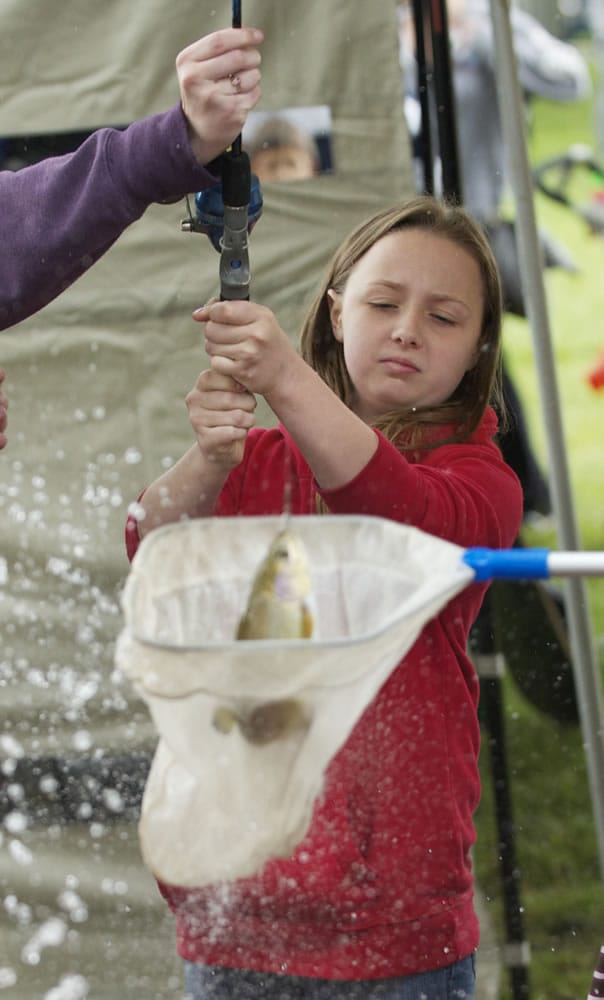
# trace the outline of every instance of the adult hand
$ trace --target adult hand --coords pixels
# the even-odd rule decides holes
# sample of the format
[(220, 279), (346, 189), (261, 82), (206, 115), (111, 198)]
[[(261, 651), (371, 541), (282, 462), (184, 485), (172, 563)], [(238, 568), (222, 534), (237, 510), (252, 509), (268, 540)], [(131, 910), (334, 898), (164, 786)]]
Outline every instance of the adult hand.
[(2, 387), (6, 374), (4, 370), (0, 368), (0, 449), (5, 447), (8, 439), (5, 433), (7, 427), (8, 417), (8, 399)]
[(200, 163), (207, 164), (226, 149), (241, 131), (248, 113), (256, 104), (260, 96), (260, 53), (257, 47), (263, 40), (263, 33), (257, 29), (247, 27), (223, 29), (204, 37), (181, 51), (175, 60), (183, 110), (188, 121), (193, 152)]
[(248, 430), (254, 425), (256, 404), (254, 396), (232, 378), (207, 369), (200, 374), (194, 387), (185, 399), (191, 423), (201, 453), (209, 461), (230, 468), (239, 464), (243, 457)]
[(291, 370), (292, 366), (301, 361), (299, 354), (279, 325), (272, 311), (266, 307), (250, 301), (236, 300), (213, 302), (195, 311), (193, 319), (205, 323), (205, 349), (211, 359), (211, 368), (220, 374), (230, 376), (243, 385), (251, 392), (267, 396)]

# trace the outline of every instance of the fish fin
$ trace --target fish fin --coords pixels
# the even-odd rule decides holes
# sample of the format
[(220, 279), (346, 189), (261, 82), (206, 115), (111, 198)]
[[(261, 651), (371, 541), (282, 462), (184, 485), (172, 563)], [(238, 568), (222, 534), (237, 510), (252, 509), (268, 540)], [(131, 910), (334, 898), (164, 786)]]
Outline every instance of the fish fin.
[(212, 719), (212, 723), (215, 729), (224, 734), (229, 734), (237, 721), (237, 715), (230, 709), (225, 706), (219, 706), (214, 712)]
[(265, 745), (301, 729), (308, 728), (309, 723), (302, 702), (292, 699), (287, 699), (258, 704), (247, 716), (239, 720), (242, 733), (251, 744), (258, 745)]

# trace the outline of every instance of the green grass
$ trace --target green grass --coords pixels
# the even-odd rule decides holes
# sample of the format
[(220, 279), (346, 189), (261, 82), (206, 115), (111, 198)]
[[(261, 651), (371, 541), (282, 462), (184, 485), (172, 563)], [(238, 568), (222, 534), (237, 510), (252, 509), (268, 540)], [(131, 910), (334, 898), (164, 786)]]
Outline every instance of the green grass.
[[(563, 727), (527, 703), (508, 675), (504, 681), (506, 730), (526, 935), (532, 947), (530, 1000), (585, 1000), (598, 950), (604, 939), (604, 892), (600, 872), (582, 736), (579, 727)], [(537, 194), (536, 201), (537, 221), (571, 252), (579, 270), (577, 274), (549, 271), (546, 280), (548, 307), (571, 484), (582, 546), (588, 549), (604, 549), (604, 388), (596, 393), (585, 379), (604, 347), (604, 236), (592, 236), (578, 213)], [(566, 151), (575, 142), (594, 144), (591, 102), (562, 106), (546, 102), (534, 102), (528, 153), (533, 164)], [(507, 318), (504, 338), (506, 357), (525, 406), (535, 450), (547, 468), (547, 449), (531, 336), (525, 321)], [(477, 822), (478, 840), (475, 857), (478, 880), (492, 903), (490, 908), (503, 941), (503, 903), (497, 863), (498, 854), (486, 739), (481, 765), (484, 791)], [(600, 658), (604, 653), (604, 579), (588, 581), (591, 620)], [(593, 180), (579, 171), (569, 192), (574, 206), (585, 204), (593, 194)], [(529, 544), (557, 547), (555, 532), (528, 531), (524, 540)], [(511, 996), (508, 979), (504, 971), (502, 998)]]

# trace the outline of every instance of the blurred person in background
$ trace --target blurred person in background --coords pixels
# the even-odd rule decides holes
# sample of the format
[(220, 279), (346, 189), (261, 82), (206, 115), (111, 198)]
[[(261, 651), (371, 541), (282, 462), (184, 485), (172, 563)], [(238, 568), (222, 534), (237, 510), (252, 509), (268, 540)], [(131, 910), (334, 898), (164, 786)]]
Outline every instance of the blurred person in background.
[(319, 171), (319, 151), (313, 136), (307, 131), (282, 116), (273, 116), (259, 125), (245, 146), (250, 158), (252, 172), (263, 182), (304, 180), (315, 176)]

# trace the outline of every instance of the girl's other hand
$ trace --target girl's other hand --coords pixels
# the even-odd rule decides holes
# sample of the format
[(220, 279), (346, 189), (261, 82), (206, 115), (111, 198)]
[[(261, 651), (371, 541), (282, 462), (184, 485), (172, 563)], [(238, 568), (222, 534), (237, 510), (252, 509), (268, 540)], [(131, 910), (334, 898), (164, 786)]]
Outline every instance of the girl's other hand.
[(205, 323), (205, 349), (210, 358), (213, 371), (232, 378), (246, 387), (249, 391), (267, 396), (281, 380), (291, 365), (299, 356), (271, 310), (254, 302), (239, 300), (235, 301), (214, 301), (199, 309), (193, 314), (194, 320)]
[(256, 404), (254, 396), (232, 377), (207, 369), (200, 374), (194, 387), (189, 393), (185, 400), (193, 430), (201, 453), (208, 461), (232, 468), (242, 461), (248, 431), (254, 425)]

